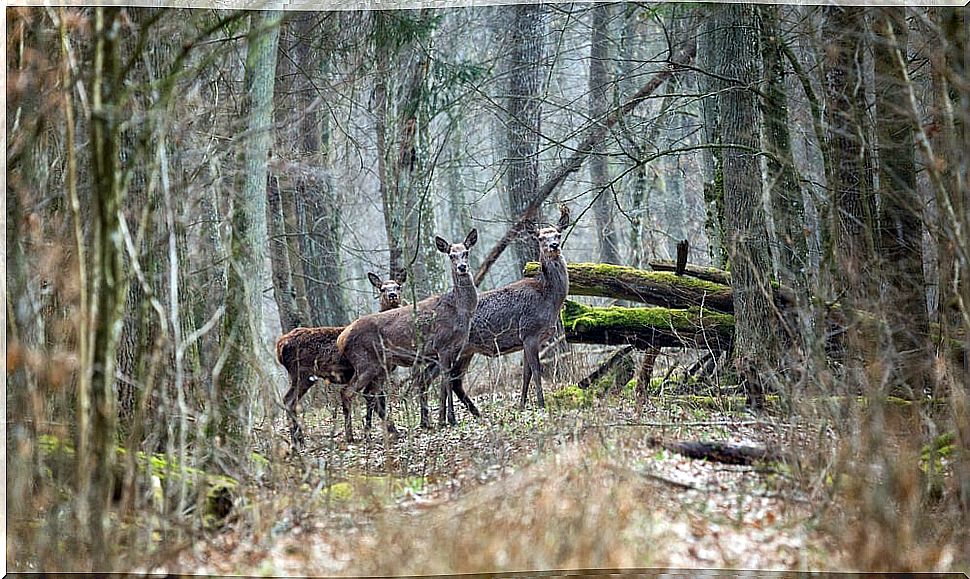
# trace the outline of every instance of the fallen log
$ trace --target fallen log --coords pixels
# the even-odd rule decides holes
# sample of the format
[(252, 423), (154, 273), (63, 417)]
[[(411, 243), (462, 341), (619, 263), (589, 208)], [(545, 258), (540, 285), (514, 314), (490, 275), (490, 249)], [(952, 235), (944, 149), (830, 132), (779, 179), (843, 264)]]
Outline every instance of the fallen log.
[[(731, 274), (729, 271), (713, 267), (685, 264), (683, 273), (688, 276), (729, 286), (731, 285)], [(677, 264), (674, 260), (652, 260), (648, 262), (650, 268), (656, 271), (676, 272)]]
[(734, 330), (734, 319), (732, 315), (701, 308), (675, 309), (660, 307), (640, 307), (636, 308), (587, 306), (567, 299), (562, 314), (566, 338), (568, 342), (613, 345), (630, 345), (642, 350), (647, 350), (665, 347), (684, 347), (718, 351), (729, 350)]
[[(635, 301), (672, 308), (702, 307), (725, 313), (733, 313), (733, 291), (730, 286), (689, 276), (678, 276), (672, 272), (643, 270), (627, 266), (597, 263), (569, 263), (567, 267), (569, 278), (569, 295), (583, 295)], [(793, 303), (791, 290), (773, 285), (775, 303), (781, 308), (786, 308)], [(523, 272), (526, 277), (538, 276), (539, 268), (538, 262), (527, 262)]]
[[(626, 266), (595, 263), (568, 263), (567, 268), (571, 295), (597, 296), (628, 300), (672, 308), (704, 307), (726, 313), (733, 313), (733, 293), (729, 286), (683, 276), (677, 276), (671, 272), (652, 272)], [(528, 262), (523, 272), (526, 277), (538, 276), (539, 268), (538, 262)]]
[(669, 451), (691, 458), (736, 465), (749, 465), (766, 462), (780, 462), (784, 459), (781, 454), (775, 450), (760, 446), (736, 444), (718, 441), (667, 441), (655, 439), (651, 439), (652, 445), (661, 447)]
[(578, 387), (582, 389), (587, 389), (609, 373), (620, 364), (624, 363), (634, 349), (632, 346), (625, 346), (615, 352), (595, 370), (583, 379), (578, 382)]

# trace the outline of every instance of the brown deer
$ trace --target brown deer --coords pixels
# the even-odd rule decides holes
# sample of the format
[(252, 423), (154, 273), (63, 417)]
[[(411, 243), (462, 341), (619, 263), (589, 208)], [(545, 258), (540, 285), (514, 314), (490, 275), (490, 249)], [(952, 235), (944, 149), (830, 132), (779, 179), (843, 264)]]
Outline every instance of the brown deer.
[[(450, 244), (439, 236), (435, 238), (436, 249), (450, 256), (453, 287), (449, 292), (424, 299), (414, 305), (362, 317), (350, 324), (337, 338), (337, 348), (353, 368), (354, 376), (340, 391), (347, 442), (354, 441), (351, 416), (351, 401), (356, 392), (378, 396), (380, 383), (394, 367), (413, 367), (412, 376), (419, 395), (422, 427), (430, 428), (430, 421), (426, 397), (426, 386), (438, 373), (447, 374), (467, 342), (469, 329), (477, 303), (477, 293), (468, 266), (469, 249), (477, 242), (477, 230), (472, 229), (462, 243)], [(439, 393), (439, 423), (444, 424), (450, 383), (445, 375)], [(384, 402), (377, 404), (376, 408), (389, 433), (398, 434)]]
[(380, 306), (380, 311), (385, 311), (399, 307), (404, 304), (402, 301), (402, 289), (407, 278), (407, 272), (403, 271), (399, 280), (389, 279), (383, 282), (378, 275), (371, 272), (366, 273), (368, 278), (371, 283), (379, 292)]
[[(336, 327), (306, 327), (295, 328), (278, 339), (276, 345), (276, 360), (286, 369), (290, 379), (290, 386), (284, 397), (284, 405), (291, 422), (291, 441), (295, 447), (304, 444), (304, 435), (296, 413), (297, 404), (317, 380), (322, 379), (334, 384), (347, 384), (353, 375), (353, 369), (340, 355), (336, 345), (337, 338), (346, 326)], [(406, 280), (406, 273), (398, 280), (382, 281), (378, 275), (368, 272), (367, 277), (379, 292), (380, 300), (380, 311), (387, 311), (401, 306), (401, 288)], [(366, 425), (369, 429), (374, 398), (367, 398), (367, 416)]]
[[(539, 355), (541, 345), (552, 337), (560, 320), (560, 313), (567, 294), (569, 285), (566, 263), (561, 254), (562, 231), (569, 225), (569, 208), (562, 204), (558, 224), (535, 232), (540, 251), (540, 275), (536, 278), (519, 280), (508, 285), (481, 293), (472, 323), (468, 342), (451, 371), (450, 377), (451, 389), (476, 418), (480, 413), (463, 389), (462, 379), (475, 353), (492, 357), (523, 350), (524, 354), (520, 408), (525, 408), (530, 381), (534, 379), (538, 406), (544, 408), (544, 398), (541, 383)], [(448, 399), (448, 423), (455, 424), (453, 402)]]

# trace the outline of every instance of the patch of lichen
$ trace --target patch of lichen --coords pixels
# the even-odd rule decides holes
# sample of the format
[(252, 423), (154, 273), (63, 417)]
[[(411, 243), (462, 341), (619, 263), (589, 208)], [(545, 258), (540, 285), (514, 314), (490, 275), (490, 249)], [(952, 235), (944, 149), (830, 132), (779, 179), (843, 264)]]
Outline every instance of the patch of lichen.
[(605, 307), (587, 306), (568, 299), (563, 306), (562, 317), (564, 328), (568, 331), (579, 331), (593, 329), (607, 329), (617, 327), (633, 329), (642, 329), (659, 328), (677, 330), (697, 329), (700, 325), (734, 327), (734, 315), (715, 312), (702, 308), (675, 309), (660, 307), (642, 307), (632, 308), (616, 306)]

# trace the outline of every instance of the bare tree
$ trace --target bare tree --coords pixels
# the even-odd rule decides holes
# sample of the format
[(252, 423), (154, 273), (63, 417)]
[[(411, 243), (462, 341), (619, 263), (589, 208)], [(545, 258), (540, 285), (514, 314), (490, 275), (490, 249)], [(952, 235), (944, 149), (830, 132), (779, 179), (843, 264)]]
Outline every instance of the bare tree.
[(911, 113), (899, 96), (905, 92), (906, 82), (899, 63), (906, 62), (908, 27), (905, 16), (907, 10), (886, 8), (873, 13), (875, 81), (876, 132), (879, 155), (879, 228), (878, 243), (883, 277), (890, 290), (888, 311), (899, 372), (893, 372), (897, 384), (910, 388), (916, 393), (922, 393), (927, 384), (927, 370), (929, 326), (923, 268), (922, 202), (917, 192), (914, 135)]
[(763, 404), (765, 391), (771, 370), (775, 368), (778, 360), (778, 349), (771, 297), (770, 275), (771, 271), (765, 216), (762, 203), (762, 180), (757, 154), (761, 148), (756, 96), (750, 88), (757, 80), (757, 30), (756, 7), (742, 4), (724, 4), (716, 7), (714, 38), (717, 64), (715, 68), (720, 92), (718, 99), (719, 123), (725, 147), (723, 151), (723, 166), (726, 246), (731, 266), (736, 318), (734, 355), (739, 374), (746, 384), (749, 399), (756, 405)]
[[(589, 115), (592, 123), (601, 123), (609, 111), (611, 101), (609, 92), (612, 85), (608, 65), (610, 50), (608, 35), (609, 24), (612, 17), (612, 4), (602, 3), (591, 7), (592, 17), (590, 59), (589, 70)], [(614, 223), (614, 213), (615, 197), (609, 173), (609, 158), (605, 153), (605, 141), (597, 143), (590, 159), (590, 174), (595, 200), (594, 204), (599, 246), (600, 262), (616, 264), (620, 263), (619, 250), (619, 234)]]
[[(508, 165), (506, 180), (510, 219), (517, 220), (535, 198), (539, 187), (539, 162), (538, 151), (541, 126), (542, 61), (544, 49), (545, 22), (543, 5), (520, 4), (510, 8), (508, 81), (507, 120)], [(526, 263), (537, 258), (536, 246), (529, 239), (517, 238), (512, 242), (517, 271), (521, 271)]]
[(764, 121), (765, 147), (770, 154), (766, 157), (768, 186), (776, 239), (775, 247), (780, 273), (779, 279), (791, 287), (804, 291), (807, 283), (808, 249), (805, 232), (804, 201), (798, 173), (793, 159), (790, 131), (790, 120), (785, 83), (786, 73), (782, 46), (784, 42), (779, 24), (778, 5), (765, 4), (759, 6), (760, 41), (762, 61), (764, 69), (764, 95), (760, 102)]
[(831, 197), (830, 220), (830, 247), (826, 250), (837, 256), (839, 267), (835, 280), (839, 292), (861, 300), (868, 296), (873, 258), (871, 231), (873, 209), (871, 196), (867, 195), (864, 158), (864, 138), (862, 133), (859, 107), (864, 101), (864, 87), (860, 78), (859, 63), (863, 26), (861, 8), (850, 6), (826, 7), (823, 33), (830, 43), (825, 53), (825, 84), (827, 136), (827, 146), (833, 158), (833, 166), (829, 184)]
[(218, 386), (212, 404), (213, 431), (221, 436), (224, 444), (242, 444), (249, 430), (246, 420), (248, 406), (252, 403), (251, 392), (258, 380), (260, 366), (268, 349), (261, 334), (262, 320), (262, 282), (265, 276), (266, 196), (268, 155), (272, 139), (272, 116), (276, 58), (281, 11), (255, 11), (250, 14), (244, 96), (247, 134), (242, 153), (242, 171), (232, 197), (232, 238), (226, 297), (226, 310), (223, 327), (223, 346), (226, 350), (226, 361), (219, 375)]

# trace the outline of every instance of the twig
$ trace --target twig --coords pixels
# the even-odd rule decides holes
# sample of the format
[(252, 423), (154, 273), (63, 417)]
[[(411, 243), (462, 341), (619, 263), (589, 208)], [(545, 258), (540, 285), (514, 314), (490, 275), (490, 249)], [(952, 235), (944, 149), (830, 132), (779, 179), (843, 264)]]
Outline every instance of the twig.
[(709, 492), (709, 490), (692, 484), (679, 481), (672, 479), (650, 472), (636, 471), (640, 476), (661, 482), (679, 488), (687, 490), (693, 490), (703, 492)]

